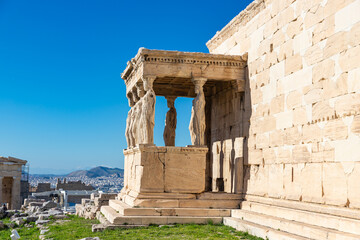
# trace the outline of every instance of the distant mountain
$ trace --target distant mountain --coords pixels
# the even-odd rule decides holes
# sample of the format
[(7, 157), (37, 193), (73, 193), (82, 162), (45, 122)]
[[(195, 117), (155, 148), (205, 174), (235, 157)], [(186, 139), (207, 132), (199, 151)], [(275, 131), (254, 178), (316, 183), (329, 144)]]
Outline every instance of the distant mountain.
[(36, 177), (64, 177), (67, 175), (65, 174), (61, 174), (63, 175), (57, 174), (30, 174), (31, 176)]
[(98, 166), (100, 167), (96, 167), (89, 170), (80, 170), (69, 173), (66, 177), (79, 177), (86, 176), (90, 178), (93, 178), (105, 176), (110, 176), (116, 174), (117, 177), (123, 176), (124, 172), (124, 170), (123, 169), (115, 168), (110, 168), (102, 166)]

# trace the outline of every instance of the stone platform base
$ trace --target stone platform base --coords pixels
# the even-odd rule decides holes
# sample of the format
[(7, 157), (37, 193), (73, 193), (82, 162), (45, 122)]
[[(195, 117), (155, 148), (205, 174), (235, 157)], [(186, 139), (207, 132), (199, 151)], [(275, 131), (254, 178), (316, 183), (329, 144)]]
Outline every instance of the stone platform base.
[(292, 201), (277, 199), (266, 198), (254, 196), (246, 196), (246, 201), (241, 202), (241, 209), (235, 209), (231, 211), (231, 217), (224, 217), (224, 224), (260, 237), (271, 240), (292, 239), (300, 240), (309, 239), (333, 239), (360, 240), (360, 211), (345, 208), (328, 206), (318, 204), (314, 204)]
[[(139, 194), (136, 198), (128, 195), (123, 195), (119, 194), (118, 199), (113, 200), (109, 200), (109, 206), (102, 206), (100, 211), (99, 220), (110, 226), (116, 225), (120, 227), (124, 225), (142, 226), (146, 226), (150, 224), (168, 225), (177, 223), (182, 224), (186, 223), (205, 224), (212, 222), (221, 224), (223, 217), (230, 217), (231, 213), (231, 209), (238, 208), (242, 198), (241, 195), (236, 194), (216, 193), (188, 194), (160, 193), (162, 194)], [(126, 202), (130, 201), (131, 205)], [(103, 215), (106, 218), (102, 219)], [(136, 204), (135, 208), (133, 204)]]
[(164, 193), (153, 193), (129, 194), (124, 195), (120, 193), (117, 198), (131, 207), (152, 208), (206, 208), (229, 209), (234, 209), (239, 208), (240, 203), (242, 199), (242, 194), (215, 193), (209, 192), (197, 194)]

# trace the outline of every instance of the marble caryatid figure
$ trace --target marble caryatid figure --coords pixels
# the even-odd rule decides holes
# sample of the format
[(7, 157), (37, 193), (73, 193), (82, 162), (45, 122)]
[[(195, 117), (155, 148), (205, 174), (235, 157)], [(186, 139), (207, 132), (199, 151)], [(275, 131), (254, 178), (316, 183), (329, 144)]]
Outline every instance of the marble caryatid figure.
[(132, 106), (132, 111), (130, 123), (130, 133), (132, 137), (132, 143), (130, 147), (135, 147), (138, 142), (138, 128), (137, 128), (139, 121), (139, 114), (141, 110), (141, 104), (139, 100), (139, 98), (137, 94), (137, 89), (135, 88), (133, 89), (132, 89), (131, 93), (134, 104), (133, 108)]
[(193, 103), (193, 105), (191, 114), (191, 118), (189, 127), (191, 138), (192, 144), (195, 145), (205, 145), (205, 132), (206, 124), (205, 119), (206, 121), (205, 114), (205, 97), (203, 89), (203, 87), (204, 83), (205, 85), (206, 79), (202, 78), (197, 78), (199, 79), (194, 79), (192, 80), (195, 86), (195, 93), (198, 95), (194, 98)]
[(176, 97), (172, 96), (166, 96), (167, 104), (167, 105), (169, 109), (166, 115), (165, 126), (163, 136), (165, 144), (165, 146), (175, 146), (175, 133), (177, 122), (177, 113), (174, 104)]
[(153, 134), (155, 122), (155, 109), (156, 97), (155, 93), (153, 89), (153, 83), (155, 79), (155, 77), (143, 77), (143, 83), (144, 89), (146, 92), (144, 96), (142, 98), (142, 105), (141, 109), (140, 122), (138, 126), (139, 127), (139, 131), (141, 131), (141, 137), (140, 142), (143, 144), (153, 144)]
[(132, 147), (134, 142), (134, 138), (132, 134), (132, 128), (131, 130), (132, 125), (132, 121), (131, 123), (133, 111), (134, 102), (132, 96), (133, 95), (129, 92), (127, 95), (128, 100), (130, 108), (127, 118), (126, 123), (125, 138), (126, 136), (127, 145), (128, 147)]

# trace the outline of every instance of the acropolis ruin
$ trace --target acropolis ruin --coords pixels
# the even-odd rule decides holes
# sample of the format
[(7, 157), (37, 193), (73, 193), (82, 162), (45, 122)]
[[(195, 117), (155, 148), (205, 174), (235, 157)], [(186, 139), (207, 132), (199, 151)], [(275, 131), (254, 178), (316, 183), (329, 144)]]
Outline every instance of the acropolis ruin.
[[(288, 239), (360, 239), (360, 0), (259, 0), (252, 3), (206, 43), (210, 53), (199, 53), (141, 49), (128, 63), (121, 76), (124, 81), (130, 109), (127, 115), (127, 122), (125, 134), (128, 146), (124, 151), (125, 161), (124, 187), (117, 197), (109, 201), (109, 206), (101, 206), (101, 212), (111, 224), (119, 225), (130, 224), (137, 225), (183, 223), (206, 223), (210, 221), (225, 224), (260, 237), (273, 240)], [(177, 119), (175, 104), (177, 97), (193, 98), (189, 130), (192, 145), (179, 147), (175, 146)], [(163, 135), (165, 146), (154, 145), (155, 104), (157, 96), (165, 96), (169, 108)]]

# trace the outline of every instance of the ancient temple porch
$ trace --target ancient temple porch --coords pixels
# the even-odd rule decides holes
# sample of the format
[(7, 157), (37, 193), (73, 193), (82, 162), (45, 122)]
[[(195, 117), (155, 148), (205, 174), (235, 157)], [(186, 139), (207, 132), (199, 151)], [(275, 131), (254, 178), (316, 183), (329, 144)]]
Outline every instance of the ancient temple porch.
[[(219, 159), (211, 153), (218, 136), (211, 136), (212, 118), (211, 103), (217, 94), (225, 94), (228, 89), (241, 96), (245, 90), (246, 68), (246, 57), (236, 56), (171, 51), (151, 50), (141, 48), (135, 57), (129, 61), (125, 70), (121, 75), (126, 85), (126, 94), (131, 108), (127, 118), (126, 136), (128, 147), (124, 150), (125, 162), (124, 187), (116, 200), (109, 200), (109, 206), (102, 207), (101, 211), (108, 221), (114, 224), (123, 224), (131, 222), (133, 224), (144, 224), (149, 223), (162, 224), (186, 222), (205, 223), (210, 220), (214, 222), (221, 222), (221, 217), (230, 216), (230, 209), (238, 208), (242, 197), (240, 192), (225, 192), (221, 189), (216, 189), (217, 181), (212, 179), (212, 173), (214, 169), (220, 169), (220, 166), (213, 167), (212, 161)], [(192, 145), (179, 147), (175, 146), (176, 112), (174, 103), (177, 97), (187, 97), (194, 98), (189, 129)], [(166, 146), (156, 146), (153, 141), (154, 119), (156, 96), (164, 96), (167, 100), (169, 110), (166, 116), (166, 122), (164, 132), (164, 141)]]
[[(211, 124), (211, 114), (207, 109), (211, 104), (211, 97), (216, 93), (216, 89), (221, 90), (225, 87), (229, 87), (240, 93), (244, 91), (246, 74), (246, 57), (236, 56), (156, 50), (152, 50), (141, 48), (138, 53), (128, 64), (122, 75), (126, 85), (126, 92), (131, 108), (128, 115), (126, 133), (128, 148), (124, 151), (125, 159), (125, 177), (122, 195), (128, 195), (131, 191), (133, 196), (142, 193), (179, 193), (198, 194), (212, 189), (211, 170), (209, 149), (211, 148)], [(175, 147), (176, 111), (174, 104), (177, 97), (189, 97), (194, 98), (193, 102), (192, 113), (189, 129), (192, 142), (192, 146)], [(156, 96), (163, 96), (167, 99), (169, 110), (166, 116), (166, 122), (164, 132), (165, 147), (158, 147), (154, 145), (153, 138), (154, 119)]]

